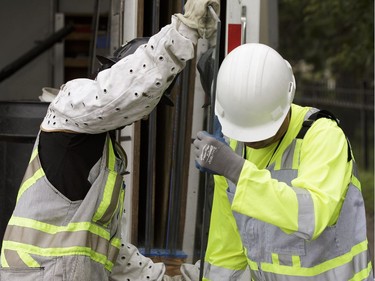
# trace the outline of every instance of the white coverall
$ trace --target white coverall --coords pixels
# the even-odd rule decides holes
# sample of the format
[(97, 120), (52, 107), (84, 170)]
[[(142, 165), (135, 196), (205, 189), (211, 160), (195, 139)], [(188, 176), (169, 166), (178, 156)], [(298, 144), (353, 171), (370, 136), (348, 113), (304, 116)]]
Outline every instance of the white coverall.
[[(114, 129), (134, 122), (148, 115), (159, 101), (163, 93), (168, 87), (173, 77), (181, 71), (188, 60), (194, 58), (194, 46), (197, 42), (198, 36), (196, 30), (188, 28), (173, 16), (171, 24), (166, 26), (158, 33), (151, 37), (147, 45), (142, 46), (132, 55), (127, 56), (109, 69), (99, 72), (96, 80), (84, 79), (76, 79), (68, 82), (62, 86), (59, 93), (50, 106), (40, 128), (45, 131), (70, 131), (95, 134)], [(149, 258), (142, 255), (136, 247), (129, 243), (124, 242), (121, 246), (119, 255), (110, 277), (111, 281), (130, 280), (181, 280), (164, 275), (166, 270), (164, 263), (155, 263)], [(189, 280), (189, 276), (185, 274), (185, 280)]]

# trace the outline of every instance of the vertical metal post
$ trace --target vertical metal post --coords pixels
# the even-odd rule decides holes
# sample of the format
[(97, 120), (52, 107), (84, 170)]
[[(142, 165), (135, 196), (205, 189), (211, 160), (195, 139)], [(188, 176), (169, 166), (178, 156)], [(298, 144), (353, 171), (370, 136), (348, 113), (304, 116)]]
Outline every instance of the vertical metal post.
[[(62, 41), (63, 42), (56, 43), (53, 48), (53, 76), (52, 82), (53, 87), (58, 88), (63, 84), (64, 80), (64, 42)], [(64, 14), (62, 13), (57, 13), (57, 11), (54, 15), (55, 23), (54, 30), (55, 32), (64, 27), (65, 24), (64, 19)]]
[(155, 174), (155, 165), (156, 135), (156, 112), (155, 110), (150, 113), (148, 124), (149, 122), (148, 135), (148, 145), (147, 168), (147, 182), (146, 203), (145, 236), (145, 254), (149, 255), (153, 246), (154, 228), (154, 196)]
[[(175, 108), (175, 121), (173, 125), (174, 129), (173, 137), (172, 160), (172, 166), (171, 179), (169, 193), (168, 219), (166, 239), (166, 248), (170, 255), (175, 255), (177, 250), (179, 223), (181, 200), (181, 189), (183, 182), (182, 176), (184, 168), (182, 164), (184, 161), (184, 150), (186, 139), (186, 124), (189, 88), (189, 76), (191, 64), (192, 63), (188, 62), (180, 77), (182, 82), (182, 89), (177, 97)], [(181, 1), (181, 5), (182, 7), (185, 1)]]
[[(217, 23), (216, 42), (214, 68), (213, 82), (213, 86), (211, 94), (211, 100), (208, 117), (207, 124), (207, 130), (209, 133), (213, 133), (213, 122), (215, 114), (214, 112), (216, 95), (217, 77), (218, 70), (219, 66), (219, 61), (221, 26), (221, 22), (219, 18), (211, 6), (209, 6), (209, 11), (212, 17), (216, 19)], [(209, 219), (206, 213), (211, 211), (210, 208), (211, 204), (210, 200), (209, 191), (213, 187), (210, 187), (210, 179), (211, 175), (207, 173), (205, 175), (205, 179), (203, 211), (201, 241), (200, 266), (200, 273), (199, 280), (202, 280), (204, 271), (204, 259), (207, 242), (208, 231)]]
[(114, 51), (116, 51), (121, 45), (125, 43), (124, 40), (123, 32), (124, 26), (124, 0), (111, 0), (110, 5), (110, 49), (110, 55), (112, 55)]
[(92, 76), (91, 75), (94, 71), (94, 67), (96, 60), (96, 52), (97, 38), (99, 25), (100, 9), (100, 1), (102, 0), (96, 0), (95, 2), (93, 15), (92, 24), (92, 33), (90, 43), (90, 61), (88, 71), (88, 77)]
[[(145, 254), (149, 255), (153, 246), (154, 230), (154, 199), (155, 177), (155, 156), (156, 146), (157, 126), (156, 119), (157, 121), (156, 109), (154, 109), (149, 116), (148, 123), (149, 123), (148, 136), (148, 151), (147, 174), (147, 183), (146, 214), (145, 237)], [(160, 4), (160, 0), (153, 0), (153, 8), (152, 31), (153, 35), (159, 31), (159, 22)]]
[(125, 0), (121, 0), (120, 3), (120, 10), (119, 27), (119, 35), (120, 45), (119, 47), (123, 45), (125, 42), (124, 38), (124, 34), (125, 10)]
[(241, 44), (243, 44), (247, 42), (247, 37), (246, 39), (247, 31), (247, 8), (245, 5), (241, 7), (241, 32), (242, 30), (241, 39)]
[(186, 123), (188, 102), (189, 90), (189, 76), (191, 63), (188, 62), (182, 74), (182, 90), (177, 98), (176, 111), (176, 121), (174, 124), (175, 132), (173, 138), (174, 138), (173, 145), (173, 163), (170, 188), (170, 193), (168, 214), (169, 220), (168, 219), (167, 240), (167, 248), (170, 254), (175, 255), (177, 248), (178, 236), (178, 232), (180, 224), (179, 221), (181, 202), (181, 189), (183, 182), (182, 174), (185, 167), (181, 164), (184, 162), (184, 151), (186, 140)]

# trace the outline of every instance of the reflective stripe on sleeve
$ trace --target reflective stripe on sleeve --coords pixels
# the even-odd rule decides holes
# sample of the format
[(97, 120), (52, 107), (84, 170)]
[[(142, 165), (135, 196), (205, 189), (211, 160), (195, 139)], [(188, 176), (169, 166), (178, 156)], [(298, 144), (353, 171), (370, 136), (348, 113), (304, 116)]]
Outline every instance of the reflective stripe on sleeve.
[(313, 200), (309, 191), (305, 189), (296, 187), (291, 187), (295, 192), (297, 196), (298, 204), (298, 230), (295, 235), (307, 240), (311, 239), (314, 233), (315, 229), (315, 216)]
[(219, 280), (237, 280), (244, 272), (244, 270), (234, 270), (221, 267), (213, 265), (209, 263), (205, 262), (204, 268), (204, 272), (203, 276), (204, 276), (203, 280), (209, 281), (210, 280), (214, 281)]

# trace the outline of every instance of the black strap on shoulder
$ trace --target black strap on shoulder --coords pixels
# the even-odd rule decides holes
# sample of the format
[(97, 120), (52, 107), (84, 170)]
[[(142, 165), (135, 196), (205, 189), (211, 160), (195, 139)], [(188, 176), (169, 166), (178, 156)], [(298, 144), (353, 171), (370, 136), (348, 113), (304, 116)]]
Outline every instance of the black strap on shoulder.
[[(333, 120), (337, 123), (338, 126), (340, 126), (340, 120), (333, 114), (327, 110), (319, 110), (308, 117), (308, 119), (303, 122), (302, 127), (299, 132), (296, 138), (303, 139), (305, 135), (308, 130), (317, 119), (322, 118), (327, 118)], [(348, 162), (353, 159), (352, 158), (351, 147), (348, 139), (347, 138), (348, 156)]]
[(340, 121), (330, 112), (326, 110), (320, 110), (312, 114), (308, 117), (308, 119), (303, 122), (302, 127), (297, 136), (297, 138), (302, 139), (303, 139), (307, 131), (316, 120), (320, 118), (326, 118), (331, 119), (337, 122), (338, 125), (340, 125)]

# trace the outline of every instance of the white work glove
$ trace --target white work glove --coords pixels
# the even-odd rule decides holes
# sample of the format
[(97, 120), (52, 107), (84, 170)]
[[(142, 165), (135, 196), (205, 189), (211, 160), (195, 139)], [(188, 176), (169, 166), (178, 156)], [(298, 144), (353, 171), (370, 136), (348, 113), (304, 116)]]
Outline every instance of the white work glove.
[(212, 7), (218, 16), (220, 12), (220, 0), (188, 0), (184, 7), (184, 14), (176, 14), (180, 21), (184, 23), (187, 26), (198, 31), (199, 37), (209, 39), (215, 34), (217, 25), (216, 20), (212, 17), (210, 12), (208, 6), (212, 6)]
[(164, 275), (162, 281), (186, 281), (183, 277), (182, 275), (173, 276), (173, 277), (166, 275)]
[(181, 275), (177, 275), (172, 277), (165, 275), (164, 276), (162, 281), (199, 281), (200, 259), (195, 264), (191, 264), (185, 263), (180, 266)]
[(113, 268), (111, 274), (109, 278), (110, 281), (122, 281), (126, 280), (139, 281), (147, 280), (152, 281), (164, 281), (171, 280), (169, 276), (164, 275), (166, 271), (165, 263), (154, 263), (150, 258), (143, 256), (135, 246), (129, 243), (123, 243), (120, 249), (119, 255)]
[(202, 172), (208, 172), (208, 173), (221, 175), (232, 181), (235, 184), (237, 184), (245, 159), (235, 153), (225, 141), (221, 132), (221, 126), (216, 117), (215, 121), (217, 125), (214, 135), (209, 134), (205, 131), (198, 132), (197, 137), (194, 142), (195, 150), (195, 162), (198, 169)]
[(200, 265), (201, 260), (198, 260), (194, 265), (185, 263), (181, 265), (180, 270), (183, 277), (183, 279), (181, 280), (188, 281), (199, 281)]

